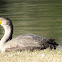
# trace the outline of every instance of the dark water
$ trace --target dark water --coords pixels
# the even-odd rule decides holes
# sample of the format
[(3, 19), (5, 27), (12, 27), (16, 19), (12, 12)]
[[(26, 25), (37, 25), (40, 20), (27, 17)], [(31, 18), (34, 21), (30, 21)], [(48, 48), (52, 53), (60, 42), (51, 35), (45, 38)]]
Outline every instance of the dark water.
[[(14, 27), (14, 32), (13, 37), (15, 37), (21, 34), (24, 34), (31, 33), (39, 35), (50, 38), (55, 38), (58, 43), (62, 45), (62, 0), (0, 0), (0, 16), (2, 16), (10, 18), (12, 20)], [(2, 27), (0, 25), (0, 40), (2, 38), (4, 31)]]

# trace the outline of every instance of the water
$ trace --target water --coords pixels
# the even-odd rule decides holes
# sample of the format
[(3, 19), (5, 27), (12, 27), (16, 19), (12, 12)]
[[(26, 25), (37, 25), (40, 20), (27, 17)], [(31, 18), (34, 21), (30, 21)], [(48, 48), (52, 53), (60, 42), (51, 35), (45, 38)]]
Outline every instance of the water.
[[(10, 18), (12, 20), (14, 27), (14, 32), (13, 37), (15, 37), (21, 34), (26, 34), (31, 33), (46, 37), (51, 38), (55, 38), (57, 43), (61, 44), (62, 46), (62, 0), (57, 1), (59, 0), (1, 0), (0, 3), (0, 16), (2, 16)], [(4, 33), (4, 31), (2, 27), (0, 25), (0, 39), (1, 39)]]

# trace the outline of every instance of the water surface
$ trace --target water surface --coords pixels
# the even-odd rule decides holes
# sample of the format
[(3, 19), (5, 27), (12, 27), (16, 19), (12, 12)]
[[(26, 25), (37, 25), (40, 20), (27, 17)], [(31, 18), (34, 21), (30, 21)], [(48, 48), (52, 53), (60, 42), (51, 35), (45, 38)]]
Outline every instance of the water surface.
[[(46, 37), (51, 38), (55, 38), (57, 43), (61, 44), (62, 46), (62, 0), (57, 1), (59, 0), (1, 0), (0, 3), (0, 16), (2, 16), (10, 18), (12, 20), (14, 27), (14, 32), (13, 37), (15, 37), (21, 34), (26, 34), (31, 33)], [(4, 33), (4, 31), (2, 27), (0, 25), (0, 39), (1, 39)]]

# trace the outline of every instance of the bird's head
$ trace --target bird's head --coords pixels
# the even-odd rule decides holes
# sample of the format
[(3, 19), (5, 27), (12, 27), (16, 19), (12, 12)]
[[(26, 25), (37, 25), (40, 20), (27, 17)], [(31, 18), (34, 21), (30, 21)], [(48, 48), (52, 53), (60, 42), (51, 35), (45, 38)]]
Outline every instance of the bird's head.
[(8, 25), (8, 26), (12, 25), (12, 23), (10, 19), (2, 17), (0, 17), (0, 24), (3, 26)]

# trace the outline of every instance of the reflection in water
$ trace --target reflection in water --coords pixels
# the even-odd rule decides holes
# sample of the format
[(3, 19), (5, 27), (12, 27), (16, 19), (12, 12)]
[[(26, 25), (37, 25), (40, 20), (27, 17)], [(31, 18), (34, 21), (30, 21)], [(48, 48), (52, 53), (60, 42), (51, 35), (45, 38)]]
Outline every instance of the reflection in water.
[[(12, 21), (14, 25), (14, 32), (13, 37), (18, 36), (16, 35), (31, 33), (47, 37), (52, 38), (56, 38), (58, 43), (61, 44), (62, 44), (61, 40), (62, 42), (62, 15), (61, 17), (62, 13), (62, 9), (60, 8), (62, 8), (62, 4), (61, 1), (57, 1), (51, 0), (53, 1), (47, 0), (49, 1), (45, 0), (40, 0), (42, 1), (36, 0), (22, 0), (24, 1), (20, 0), (11, 0), (5, 1), (1, 0), (1, 2), (4, 2), (0, 4), (0, 16), (4, 16), (9, 17)], [(0, 34), (0, 38), (4, 35), (2, 34), (1, 33), (2, 33), (4, 32), (1, 32)], [(3, 29), (0, 28), (0, 30), (4, 31), (3, 30)]]

